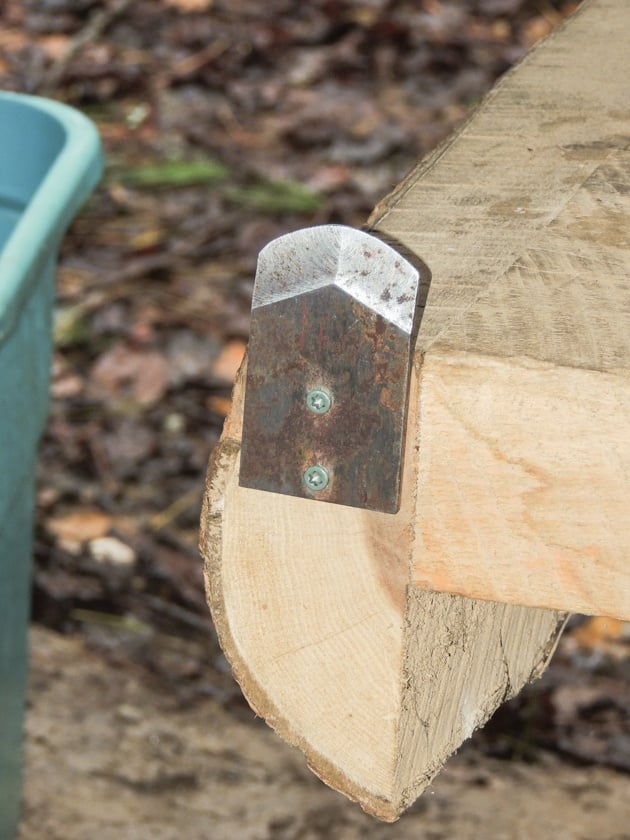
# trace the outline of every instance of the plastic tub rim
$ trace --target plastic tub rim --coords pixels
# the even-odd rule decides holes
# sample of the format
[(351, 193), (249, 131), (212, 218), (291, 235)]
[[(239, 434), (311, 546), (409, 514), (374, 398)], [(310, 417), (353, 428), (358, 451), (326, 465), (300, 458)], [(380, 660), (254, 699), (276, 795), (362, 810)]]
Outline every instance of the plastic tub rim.
[(13, 102), (46, 113), (60, 125), (64, 133), (63, 145), (19, 219), (0, 253), (0, 347), (14, 330), (24, 305), (38, 279), (39, 268), (56, 252), (64, 232), (78, 209), (100, 179), (103, 167), (100, 138), (92, 122), (74, 108), (49, 99), (16, 93), (0, 92), (0, 110), (4, 102)]

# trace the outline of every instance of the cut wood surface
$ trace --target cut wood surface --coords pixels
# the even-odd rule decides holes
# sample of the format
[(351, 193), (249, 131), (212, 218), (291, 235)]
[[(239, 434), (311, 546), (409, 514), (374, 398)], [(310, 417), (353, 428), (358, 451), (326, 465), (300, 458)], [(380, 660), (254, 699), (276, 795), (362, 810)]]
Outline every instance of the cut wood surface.
[(456, 140), (423, 165), (374, 213), (371, 223), (378, 233), (397, 239), (431, 266), (432, 279), (416, 350), (420, 373), (419, 493), (416, 507), (413, 585), (506, 602), (630, 619), (630, 191), (630, 98), (627, 81), (626, 27), (630, 26), (630, 5), (614, 0), (588, 3), (498, 85)]
[(238, 487), (244, 376), (236, 384), (232, 411), (210, 467), (202, 523), (209, 601), (223, 648), (250, 703), (285, 738), (302, 749), (315, 772), (379, 818), (394, 820), (423, 790), (451, 752), (504, 701), (544, 668), (556, 641), (564, 613), (543, 606), (628, 616), (628, 580), (623, 567), (628, 544), (625, 500), (628, 496), (628, 297), (623, 295), (629, 159), (623, 134), (630, 118), (624, 33), (630, 21), (630, 7), (620, 0), (590, 2), (501, 82), (455, 139), (422, 164), (372, 215), (371, 229), (429, 264), (432, 278), (414, 357), (400, 512), (393, 516)]

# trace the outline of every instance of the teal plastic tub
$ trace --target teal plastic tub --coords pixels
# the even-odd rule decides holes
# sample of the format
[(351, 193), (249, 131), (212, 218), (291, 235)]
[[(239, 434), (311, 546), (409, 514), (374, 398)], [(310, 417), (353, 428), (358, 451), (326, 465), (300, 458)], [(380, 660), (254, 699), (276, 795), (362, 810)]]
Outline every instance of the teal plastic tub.
[(26, 674), (36, 448), (47, 413), (51, 349), (51, 328), (55, 269), (59, 246), (67, 226), (98, 181), (102, 168), (100, 141), (92, 123), (72, 108), (40, 98), (0, 92), (0, 839), (14, 837), (20, 811), (23, 712)]

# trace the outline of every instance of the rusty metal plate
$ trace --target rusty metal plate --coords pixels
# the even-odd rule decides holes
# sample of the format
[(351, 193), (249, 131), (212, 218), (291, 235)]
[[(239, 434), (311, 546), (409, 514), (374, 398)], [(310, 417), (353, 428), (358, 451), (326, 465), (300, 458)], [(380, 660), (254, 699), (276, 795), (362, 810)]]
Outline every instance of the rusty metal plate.
[(331, 225), (297, 231), (271, 242), (259, 255), (253, 302), (244, 412), (240, 475), (240, 486), (391, 513), (398, 511), (412, 332), (419, 279), (418, 271), (393, 249), (371, 235), (347, 227)]

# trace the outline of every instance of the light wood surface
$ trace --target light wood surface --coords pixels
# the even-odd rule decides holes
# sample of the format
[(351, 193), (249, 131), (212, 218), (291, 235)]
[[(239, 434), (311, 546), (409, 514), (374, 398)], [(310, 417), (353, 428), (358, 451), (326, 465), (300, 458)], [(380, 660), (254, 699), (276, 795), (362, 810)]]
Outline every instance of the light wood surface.
[(525, 357), (511, 359), (438, 351), (427, 354), (422, 369), (420, 411), (421, 443), (412, 581), (414, 586), (516, 604), (552, 607), (584, 613), (630, 619), (630, 433), (630, 380), (621, 373), (559, 366)]
[[(303, 750), (313, 771), (331, 786), (360, 802), (364, 809), (384, 820), (394, 820), (424, 789), (449, 755), (509, 697), (545, 666), (557, 638), (563, 614), (412, 590), (409, 586), (416, 489), (415, 428), (408, 433), (400, 512), (395, 516), (242, 488), (238, 484), (244, 369), (235, 385), (233, 409), (208, 472), (208, 486), (202, 518), (208, 599), (223, 649), (251, 706), (288, 741)], [(418, 404), (417, 376), (412, 376), (410, 402)]]
[(630, 5), (616, 0), (600, 0), (586, 5), (499, 84), (454, 142), (423, 165), (374, 213), (371, 223), (379, 233), (398, 239), (429, 263), (432, 279), (416, 350), (421, 369), (418, 505), (416, 515), (413, 585), (506, 602), (630, 619), (630, 142), (630, 103), (625, 32), (630, 24)]
[(627, 132), (630, 104), (626, 82), (625, 32), (630, 22), (630, 7), (620, 0), (590, 2), (498, 85), (460, 133), (419, 167), (375, 212), (370, 223), (374, 231), (424, 260), (433, 274), (414, 357), (400, 513), (393, 516), (240, 488), (238, 483), (243, 377), (236, 384), (232, 411), (210, 467), (202, 523), (208, 597), (223, 648), (250, 703), (285, 739), (301, 748), (316, 773), (381, 819), (394, 819), (419, 795), (450, 753), (504, 701), (544, 668), (557, 639), (564, 613), (548, 607), (625, 615), (629, 598), (623, 551), (627, 552), (628, 444), (628, 296), (623, 294), (627, 267)]

